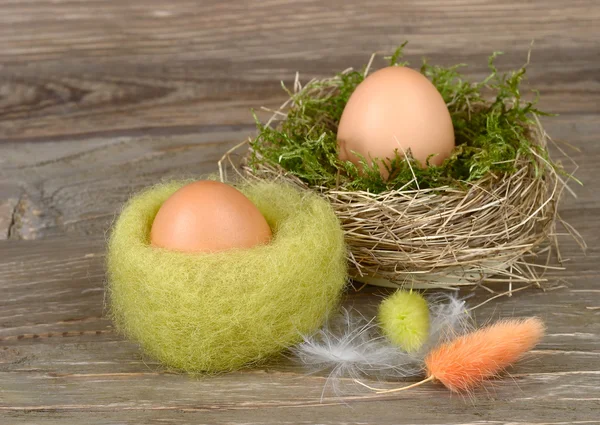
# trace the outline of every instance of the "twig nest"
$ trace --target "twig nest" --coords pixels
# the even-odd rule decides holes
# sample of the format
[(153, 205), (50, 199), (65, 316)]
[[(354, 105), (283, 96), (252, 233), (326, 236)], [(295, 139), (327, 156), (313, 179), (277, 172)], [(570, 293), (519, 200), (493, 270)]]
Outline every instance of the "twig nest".
[[(231, 150), (221, 160), (221, 171), (224, 163), (250, 181), (282, 181), (320, 195), (329, 202), (342, 224), (349, 253), (350, 276), (361, 282), (388, 287), (451, 288), (466, 285), (481, 285), (489, 281), (525, 285), (540, 285), (545, 282), (544, 273), (549, 267), (540, 260), (541, 254), (549, 259), (556, 241), (556, 223), (562, 223), (557, 212), (558, 203), (570, 177), (560, 164), (551, 159), (547, 145), (551, 141), (537, 118), (544, 113), (536, 108), (535, 100), (528, 102), (521, 98), (520, 83), (524, 77), (526, 65), (508, 73), (500, 74), (494, 64), (495, 52), (489, 59), (490, 74), (480, 82), (470, 82), (453, 67), (432, 66), (425, 61), (419, 70), (439, 91), (451, 116), (456, 147), (440, 164), (424, 167), (409, 153), (382, 158), (367, 158), (364, 151), (358, 166), (345, 158), (338, 142), (341, 118), (355, 93), (367, 82), (371, 61), (362, 71), (346, 70), (333, 77), (301, 84), (297, 78), (287, 100), (264, 125), (257, 121), (258, 135), (248, 141), (249, 148), (239, 168)], [(397, 61), (402, 52), (401, 47), (391, 58), (390, 66), (405, 66)], [(585, 246), (570, 226), (564, 225), (566, 230)], [(439, 126), (441, 121), (430, 119), (428, 125)], [(393, 116), (387, 118), (386, 124), (393, 124)], [(384, 125), (377, 122), (372, 128), (379, 129)], [(406, 113), (397, 119), (408, 119)], [(387, 173), (380, 171), (383, 163)]]
[[(405, 286), (426, 289), (446, 289), (480, 284), (485, 281), (540, 285), (544, 282), (543, 273), (546, 267), (532, 258), (544, 252), (546, 256), (550, 255), (557, 221), (557, 204), (566, 185), (553, 167), (540, 156), (532, 160), (516, 159), (514, 173), (497, 176), (490, 174), (463, 186), (388, 190), (378, 193), (363, 191), (310, 185), (280, 167), (265, 162), (252, 166), (242, 165), (244, 176), (251, 181), (278, 181), (293, 184), (300, 188), (317, 193), (329, 202), (341, 222), (349, 252), (349, 274), (353, 279), (372, 285), (394, 288)], [(547, 136), (541, 126), (529, 129), (532, 145), (546, 149)], [(260, 160), (260, 155), (251, 148), (247, 158), (254, 154)]]
[(140, 344), (147, 353), (173, 368), (193, 372), (215, 372), (232, 370), (267, 358), (300, 341), (303, 334), (310, 334), (321, 326), (329, 312), (335, 310), (347, 278), (345, 245), (342, 230), (330, 205), (316, 195), (304, 193), (283, 184), (263, 183), (246, 185), (239, 188), (257, 207), (265, 217), (274, 234), (271, 244), (250, 248), (211, 253), (184, 253), (152, 247), (149, 242), (152, 222), (162, 203), (186, 183), (173, 182), (153, 187), (131, 199), (116, 222), (109, 242), (107, 262), (111, 313), (116, 327), (127, 336)]

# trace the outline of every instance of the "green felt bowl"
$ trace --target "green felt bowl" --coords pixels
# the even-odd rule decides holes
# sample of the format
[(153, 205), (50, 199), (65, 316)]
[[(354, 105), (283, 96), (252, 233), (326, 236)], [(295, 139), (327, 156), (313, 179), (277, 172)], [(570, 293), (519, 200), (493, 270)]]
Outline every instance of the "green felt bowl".
[(144, 351), (172, 368), (192, 372), (215, 372), (231, 370), (263, 360), (298, 342), (302, 335), (314, 332), (336, 308), (347, 278), (346, 255), (343, 234), (337, 219), (329, 204), (314, 194), (302, 193), (288, 186), (272, 183), (261, 183), (239, 187), (264, 215), (273, 232), (273, 239), (270, 244), (247, 249), (212, 253), (183, 253), (152, 247), (149, 242), (150, 229), (155, 215), (164, 201), (187, 182), (172, 182), (153, 187), (132, 198), (124, 208), (113, 229), (108, 246), (107, 264), (110, 311), (117, 329), (141, 345)]

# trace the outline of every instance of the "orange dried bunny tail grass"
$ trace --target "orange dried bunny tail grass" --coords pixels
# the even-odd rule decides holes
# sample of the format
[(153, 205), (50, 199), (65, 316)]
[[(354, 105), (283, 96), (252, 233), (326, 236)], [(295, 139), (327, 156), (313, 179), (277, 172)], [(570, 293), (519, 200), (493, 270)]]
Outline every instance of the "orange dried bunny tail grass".
[(456, 392), (469, 391), (487, 379), (497, 375), (510, 365), (518, 360), (538, 343), (543, 336), (545, 329), (543, 322), (537, 317), (532, 318), (503, 320), (491, 325), (459, 337), (452, 341), (444, 344), (430, 352), (425, 360), (429, 378), (433, 377), (438, 380), (450, 390)]

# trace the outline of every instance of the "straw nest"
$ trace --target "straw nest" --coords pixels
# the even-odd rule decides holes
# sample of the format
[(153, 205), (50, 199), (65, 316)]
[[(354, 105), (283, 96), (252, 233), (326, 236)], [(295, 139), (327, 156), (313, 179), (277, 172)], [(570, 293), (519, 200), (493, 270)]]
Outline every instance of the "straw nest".
[[(243, 179), (284, 181), (306, 190), (314, 191), (330, 202), (342, 225), (349, 252), (350, 275), (360, 282), (389, 287), (407, 286), (418, 288), (452, 288), (476, 285), (485, 286), (487, 282), (507, 282), (510, 291), (517, 287), (541, 286), (546, 281), (545, 270), (560, 268), (550, 265), (552, 249), (556, 244), (556, 224), (560, 219), (557, 208), (561, 195), (567, 186), (562, 168), (548, 158), (546, 148), (550, 139), (535, 114), (525, 125), (524, 133), (529, 141), (530, 155), (516, 155), (510, 172), (498, 173), (491, 171), (474, 180), (462, 180), (459, 185), (445, 184), (435, 187), (422, 187), (416, 174), (399, 187), (377, 192), (351, 189), (343, 182), (328, 185), (311, 183), (275, 162), (264, 158), (254, 144), (257, 139), (244, 142), (225, 154), (219, 165), (222, 179), (228, 179), (227, 172), (232, 169)], [(302, 87), (297, 76), (289, 100), (276, 110), (266, 126), (279, 129), (289, 118), (289, 111), (298, 106), (298, 99), (305, 98), (327, 99), (339, 89), (343, 75), (353, 71), (349, 69), (328, 80), (313, 80)], [(490, 106), (484, 101), (468, 105), (473, 110)]]

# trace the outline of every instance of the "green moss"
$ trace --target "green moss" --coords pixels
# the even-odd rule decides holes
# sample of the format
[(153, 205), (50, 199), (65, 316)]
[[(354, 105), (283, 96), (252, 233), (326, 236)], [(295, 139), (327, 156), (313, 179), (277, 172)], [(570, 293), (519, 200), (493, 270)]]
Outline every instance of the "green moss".
[(210, 253), (183, 253), (152, 247), (149, 243), (149, 234), (154, 217), (164, 201), (185, 183), (173, 182), (151, 188), (131, 199), (116, 222), (108, 247), (107, 265), (111, 315), (119, 330), (142, 346), (147, 353), (173, 368), (193, 372), (215, 372), (231, 370), (262, 360), (300, 341), (303, 334), (310, 334), (318, 329), (331, 311), (335, 310), (347, 278), (345, 245), (340, 225), (329, 204), (316, 195), (304, 194), (285, 185), (270, 183), (247, 185), (240, 188), (265, 216), (274, 233), (274, 238), (270, 244), (247, 249)]
[[(451, 156), (439, 166), (420, 168), (413, 158), (406, 159), (399, 152), (389, 163), (390, 178), (385, 182), (381, 177), (376, 159), (370, 163), (363, 159), (363, 174), (351, 162), (339, 160), (336, 140), (337, 126), (347, 101), (354, 90), (365, 78), (365, 70), (338, 74), (335, 78), (310, 82), (298, 93), (288, 92), (293, 101), (287, 113), (287, 118), (274, 128), (256, 120), (259, 135), (250, 142), (255, 154), (249, 159), (249, 165), (254, 168), (262, 161), (279, 166), (313, 186), (340, 187), (349, 190), (364, 190), (376, 193), (403, 187), (408, 189), (437, 187), (447, 185), (461, 188), (465, 182), (477, 180), (491, 173), (498, 175), (515, 172), (516, 160), (530, 160), (532, 164), (537, 164), (534, 152), (549, 160), (546, 148), (530, 142), (529, 125), (534, 123), (535, 115), (547, 115), (536, 108), (537, 98), (528, 102), (522, 98), (520, 86), (526, 72), (526, 64), (517, 70), (501, 74), (493, 63), (500, 52), (496, 52), (489, 57), (489, 75), (481, 81), (470, 82), (460, 72), (462, 65), (447, 67), (430, 65), (425, 59), (420, 69), (421, 73), (428, 77), (441, 93), (449, 108), (455, 131), (456, 147)], [(406, 62), (400, 62), (405, 43), (389, 58), (391, 66), (406, 66)]]

